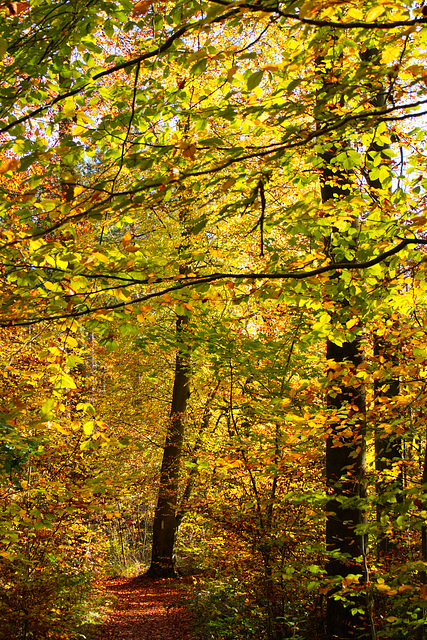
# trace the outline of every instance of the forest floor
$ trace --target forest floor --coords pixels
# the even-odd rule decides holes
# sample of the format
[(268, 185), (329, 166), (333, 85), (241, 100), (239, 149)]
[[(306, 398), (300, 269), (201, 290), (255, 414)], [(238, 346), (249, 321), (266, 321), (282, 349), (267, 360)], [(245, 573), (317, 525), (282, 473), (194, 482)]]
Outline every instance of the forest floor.
[(105, 580), (104, 585), (107, 592), (113, 594), (115, 599), (112, 611), (105, 622), (101, 625), (96, 634), (94, 640), (193, 640), (191, 614), (187, 605), (188, 593), (188, 587), (192, 582), (191, 578), (167, 579), (152, 579), (141, 576), (133, 578), (113, 578)]

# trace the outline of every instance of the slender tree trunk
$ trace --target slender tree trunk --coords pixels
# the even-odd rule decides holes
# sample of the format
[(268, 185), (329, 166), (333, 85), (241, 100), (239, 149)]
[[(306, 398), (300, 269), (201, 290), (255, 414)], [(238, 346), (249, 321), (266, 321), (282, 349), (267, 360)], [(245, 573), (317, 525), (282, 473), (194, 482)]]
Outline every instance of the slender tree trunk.
[[(376, 410), (375, 445), (375, 466), (378, 476), (376, 490), (379, 501), (377, 505), (377, 520), (380, 525), (382, 517), (390, 511), (390, 503), (386, 503), (381, 499), (383, 494), (393, 488), (398, 491), (402, 489), (402, 477), (401, 473), (393, 479), (393, 466), (402, 456), (402, 441), (392, 433), (386, 433), (378, 428), (378, 422), (388, 423), (393, 420), (393, 407), (390, 401), (399, 394), (399, 380), (392, 375), (386, 376), (374, 382), (374, 389)], [(375, 202), (381, 190), (387, 189), (379, 179), (372, 179), (370, 175), (370, 165), (374, 159), (373, 155), (381, 154), (382, 164), (386, 165), (389, 161), (385, 152), (390, 146), (384, 143), (380, 144), (374, 140), (367, 151), (368, 165), (366, 180), (371, 192), (371, 197)], [(390, 340), (374, 333), (374, 356), (377, 360), (378, 369), (384, 362), (388, 367), (397, 365), (399, 360), (396, 346)], [(370, 101), (377, 108), (385, 106), (386, 98), (384, 87), (380, 84), (380, 87), (372, 87), (373, 94)], [(390, 536), (386, 534), (380, 534), (377, 546), (377, 554), (383, 554), (389, 552), (393, 546)], [(361, 59), (367, 62), (380, 63), (379, 49), (371, 48), (361, 53)], [(385, 316), (382, 321), (385, 328), (390, 318)]]
[[(401, 469), (395, 478), (393, 467), (402, 457), (402, 449), (401, 438), (395, 435), (384, 432), (377, 425), (375, 431), (375, 466), (378, 477), (376, 485), (376, 491), (378, 499), (377, 508), (377, 520), (381, 528), (383, 518), (388, 515), (392, 507), (389, 502), (384, 501), (383, 495), (393, 489), (397, 492), (397, 499), (403, 487)], [(375, 382), (376, 421), (388, 424), (392, 423), (394, 416), (394, 409), (391, 400), (399, 394), (399, 379), (392, 376), (388, 379), (382, 379)], [(396, 347), (389, 341), (374, 334), (374, 355), (377, 359), (393, 365), (397, 363)], [(392, 539), (387, 533), (381, 533), (378, 540), (377, 549), (379, 555), (389, 553), (394, 547)]]
[[(427, 525), (423, 524), (421, 531), (421, 558), (423, 562), (427, 564)], [(423, 471), (421, 480), (423, 493), (426, 491), (427, 483), (427, 436), (425, 446)], [(417, 630), (417, 640), (423, 640), (426, 636), (426, 625), (424, 621)], [(427, 585), (427, 574), (425, 570), (420, 572), (420, 580), (423, 585)], [(426, 614), (426, 609), (424, 606), (419, 613), (419, 618), (425, 618)], [(420, 506), (422, 510), (427, 510), (427, 500), (422, 500)]]
[(185, 515), (189, 508), (190, 500), (197, 474), (197, 464), (199, 452), (202, 446), (204, 434), (208, 431), (210, 421), (212, 414), (211, 406), (221, 383), (219, 381), (216, 386), (209, 394), (204, 407), (202, 419), (200, 426), (192, 452), (191, 461), (194, 466), (191, 467), (176, 516), (177, 522), (177, 527), (179, 527)]
[(168, 424), (160, 475), (160, 484), (157, 503), (155, 508), (151, 565), (146, 575), (153, 577), (169, 577), (175, 575), (173, 560), (173, 550), (177, 525), (177, 508), (180, 462), (184, 436), (185, 417), (189, 393), (190, 377), (190, 355), (186, 340), (186, 336), (189, 320), (188, 316), (178, 316), (176, 323), (176, 333), (178, 341), (173, 391), (170, 416)]

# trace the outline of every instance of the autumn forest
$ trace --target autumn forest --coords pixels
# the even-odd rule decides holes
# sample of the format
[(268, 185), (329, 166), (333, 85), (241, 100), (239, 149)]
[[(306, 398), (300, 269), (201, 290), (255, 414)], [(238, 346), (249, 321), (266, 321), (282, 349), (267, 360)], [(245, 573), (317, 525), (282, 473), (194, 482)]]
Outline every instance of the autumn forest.
[(137, 576), (163, 581), (189, 577), (188, 605), (199, 640), (422, 640), (427, 637), (427, 7), (403, 0), (32, 0), (0, 3), (0, 362), (0, 640), (93, 640), (108, 608), (100, 585), (105, 576)]

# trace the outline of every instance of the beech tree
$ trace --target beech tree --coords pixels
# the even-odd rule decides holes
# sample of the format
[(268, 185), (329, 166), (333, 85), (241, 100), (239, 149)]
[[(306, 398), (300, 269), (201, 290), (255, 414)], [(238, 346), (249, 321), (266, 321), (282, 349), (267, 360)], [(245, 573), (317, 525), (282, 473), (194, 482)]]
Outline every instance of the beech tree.
[[(401, 330), (401, 343), (412, 340), (399, 368), (387, 345), (377, 347), (371, 360), (364, 331), (382, 331), (398, 306), (402, 316), (424, 312), (425, 218), (425, 37), (426, 11), (400, 1), (349, 3), (299, 1), (273, 4), (221, 0), (167, 3), (92, 0), (66, 3), (35, 0), (4, 5), (0, 12), (0, 131), (1, 135), (0, 256), (4, 289), (0, 325), (6, 332), (47, 328), (50, 343), (38, 355), (50, 361), (45, 387), (36, 387), (26, 408), (12, 392), (4, 407), (3, 443), (11, 442), (11, 427), (20, 429), (18, 440), (33, 443), (31, 432), (62, 414), (84, 460), (93, 451), (102, 458), (111, 446), (133, 446), (125, 434), (112, 434), (87, 400), (72, 404), (72, 393), (79, 385), (77, 367), (89, 360), (90, 344), (113, 352), (123, 340), (164, 342), (176, 357), (171, 409), (157, 413), (167, 429), (155, 519), (152, 573), (170, 573), (180, 494), (180, 461), (190, 373), (196, 372), (202, 342), (218, 371), (230, 365), (229, 352), (218, 345), (221, 323), (246, 322), (255, 336), (273, 306), (288, 320), (299, 310), (306, 333), (298, 350), (317, 354), (326, 341), (326, 357), (310, 371), (325, 386), (328, 420), (317, 402), (304, 401), (295, 412), (272, 418), (265, 428), (284, 448), (280, 419), (297, 424), (309, 413), (326, 443), (326, 488), (319, 483), (313, 502), (324, 507), (326, 520), (326, 576), (316, 585), (328, 597), (328, 638), (376, 637), (370, 606), (374, 595), (365, 538), (382, 526), (372, 521), (373, 498), (365, 496), (365, 443), (377, 442), (377, 458), (386, 459), (387, 472), (405, 464), (395, 452), (400, 438), (423, 440), (422, 420), (413, 407), (424, 394), (423, 322)], [(405, 564), (407, 581), (395, 566), (376, 583), (375, 594), (388, 594), (412, 612), (405, 625), (412, 631), (423, 626), (425, 593), (420, 586), (424, 565), (421, 557)], [(383, 529), (419, 531), (425, 509), (424, 485), (414, 472), (405, 486), (387, 485), (384, 511), (397, 511)], [(379, 396), (375, 357), (392, 360), (382, 381), (390, 381), (384, 394), (391, 404), (411, 408), (414, 426), (396, 410), (388, 421), (371, 425), (369, 404), (375, 384)], [(234, 434), (236, 451), (256, 495), (261, 483), (249, 473), (249, 457)], [(263, 544), (264, 562), (272, 570), (267, 541), (274, 517), (267, 506)], [(287, 381), (275, 393), (286, 408), (299, 387)], [(238, 424), (250, 427), (253, 415), (242, 408)], [(217, 407), (218, 417), (228, 415), (231, 434), (234, 414), (229, 401), (228, 412)], [(293, 370), (294, 346), (284, 358), (284, 368)], [(273, 512), (278, 489), (272, 477), (269, 487)], [(149, 316), (168, 318), (153, 329)], [(91, 488), (102, 494), (101, 480)], [(265, 507), (259, 491), (259, 514)], [(58, 335), (67, 352), (57, 347)]]

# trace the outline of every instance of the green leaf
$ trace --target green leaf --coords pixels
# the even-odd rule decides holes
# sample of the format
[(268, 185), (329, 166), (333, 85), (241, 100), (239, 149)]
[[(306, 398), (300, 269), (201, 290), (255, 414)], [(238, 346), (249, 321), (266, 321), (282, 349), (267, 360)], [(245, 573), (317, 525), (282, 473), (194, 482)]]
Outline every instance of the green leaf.
[(258, 70), (250, 75), (247, 81), (247, 87), (249, 91), (251, 91), (255, 89), (261, 82), (264, 74), (264, 70)]
[(192, 235), (196, 235), (202, 231), (205, 227), (207, 223), (207, 221), (208, 220), (204, 219), (203, 220), (199, 222), (192, 227), (190, 232)]
[(196, 62), (191, 69), (190, 73), (195, 77), (197, 77), (201, 75), (206, 70), (207, 64), (207, 58), (202, 58), (202, 59)]
[(51, 415), (51, 411), (55, 403), (55, 399), (53, 398), (49, 398), (49, 399), (45, 401), (41, 408), (41, 415), (46, 418), (49, 418)]
[(4, 38), (0, 37), (0, 59), (4, 57), (6, 55), (8, 43), (7, 42)]

